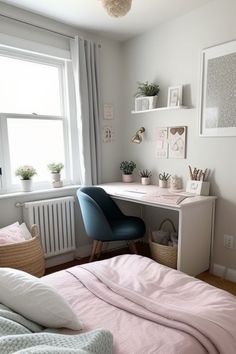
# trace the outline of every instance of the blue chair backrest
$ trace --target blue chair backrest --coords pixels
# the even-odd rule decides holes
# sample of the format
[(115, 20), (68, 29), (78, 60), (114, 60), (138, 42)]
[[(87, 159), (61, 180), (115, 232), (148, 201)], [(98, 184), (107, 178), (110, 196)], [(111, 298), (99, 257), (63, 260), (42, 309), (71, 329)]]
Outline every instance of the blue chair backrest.
[(77, 195), (80, 205), (82, 215), (86, 232), (88, 236), (94, 239), (99, 240), (111, 239), (112, 235), (112, 231), (109, 224), (109, 219), (113, 219), (118, 218), (124, 216), (120, 210), (106, 192), (102, 188), (96, 187), (82, 187), (77, 191)]
[(123, 214), (116, 204), (112, 199), (102, 188), (98, 187), (81, 187), (79, 191), (86, 194), (92, 198), (98, 205), (102, 210), (107, 219), (109, 220), (111, 219), (122, 218)]

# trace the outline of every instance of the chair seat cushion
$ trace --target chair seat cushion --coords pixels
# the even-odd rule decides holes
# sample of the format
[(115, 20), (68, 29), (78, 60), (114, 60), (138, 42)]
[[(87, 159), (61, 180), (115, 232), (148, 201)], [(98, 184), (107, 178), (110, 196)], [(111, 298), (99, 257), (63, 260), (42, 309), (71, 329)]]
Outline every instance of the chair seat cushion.
[(116, 240), (134, 240), (143, 237), (145, 233), (145, 225), (142, 219), (132, 216), (125, 217), (125, 216), (122, 218), (110, 220), (109, 219), (109, 223), (112, 230), (113, 236), (113, 241)]

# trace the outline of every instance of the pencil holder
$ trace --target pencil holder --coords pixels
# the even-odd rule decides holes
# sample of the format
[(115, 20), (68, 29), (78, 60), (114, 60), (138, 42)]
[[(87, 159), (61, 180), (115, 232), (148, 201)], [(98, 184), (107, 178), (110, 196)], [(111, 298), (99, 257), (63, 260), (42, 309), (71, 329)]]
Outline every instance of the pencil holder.
[(207, 196), (209, 195), (210, 183), (210, 182), (201, 181), (189, 180), (187, 183), (186, 192), (193, 193), (197, 195)]

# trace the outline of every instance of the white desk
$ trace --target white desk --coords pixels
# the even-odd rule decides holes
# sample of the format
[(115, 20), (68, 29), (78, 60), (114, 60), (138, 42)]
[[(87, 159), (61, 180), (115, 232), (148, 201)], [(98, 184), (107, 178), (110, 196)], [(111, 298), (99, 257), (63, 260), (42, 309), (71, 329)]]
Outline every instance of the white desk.
[(100, 185), (114, 199), (127, 201), (153, 207), (176, 211), (178, 214), (178, 236), (179, 240), (178, 245), (177, 269), (193, 276), (201, 273), (210, 268), (210, 257), (213, 245), (214, 225), (215, 202), (216, 197), (195, 196), (186, 198), (178, 204), (175, 203), (175, 197), (168, 190), (152, 185), (145, 186), (138, 183), (124, 183), (118, 182), (116, 183), (108, 183)]

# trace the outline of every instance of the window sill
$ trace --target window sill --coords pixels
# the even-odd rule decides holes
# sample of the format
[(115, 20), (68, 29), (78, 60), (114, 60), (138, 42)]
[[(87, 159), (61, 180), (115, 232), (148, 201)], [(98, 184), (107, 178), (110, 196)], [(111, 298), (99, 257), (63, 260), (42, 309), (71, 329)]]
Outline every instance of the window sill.
[(0, 194), (0, 200), (5, 199), (13, 198), (17, 197), (28, 196), (36, 195), (35, 196), (42, 194), (52, 194), (54, 195), (60, 192), (67, 191), (75, 189), (77, 189), (81, 186), (79, 185), (68, 185), (66, 186), (65, 186), (57, 188), (50, 188), (44, 189), (34, 190), (31, 192), (16, 192)]

